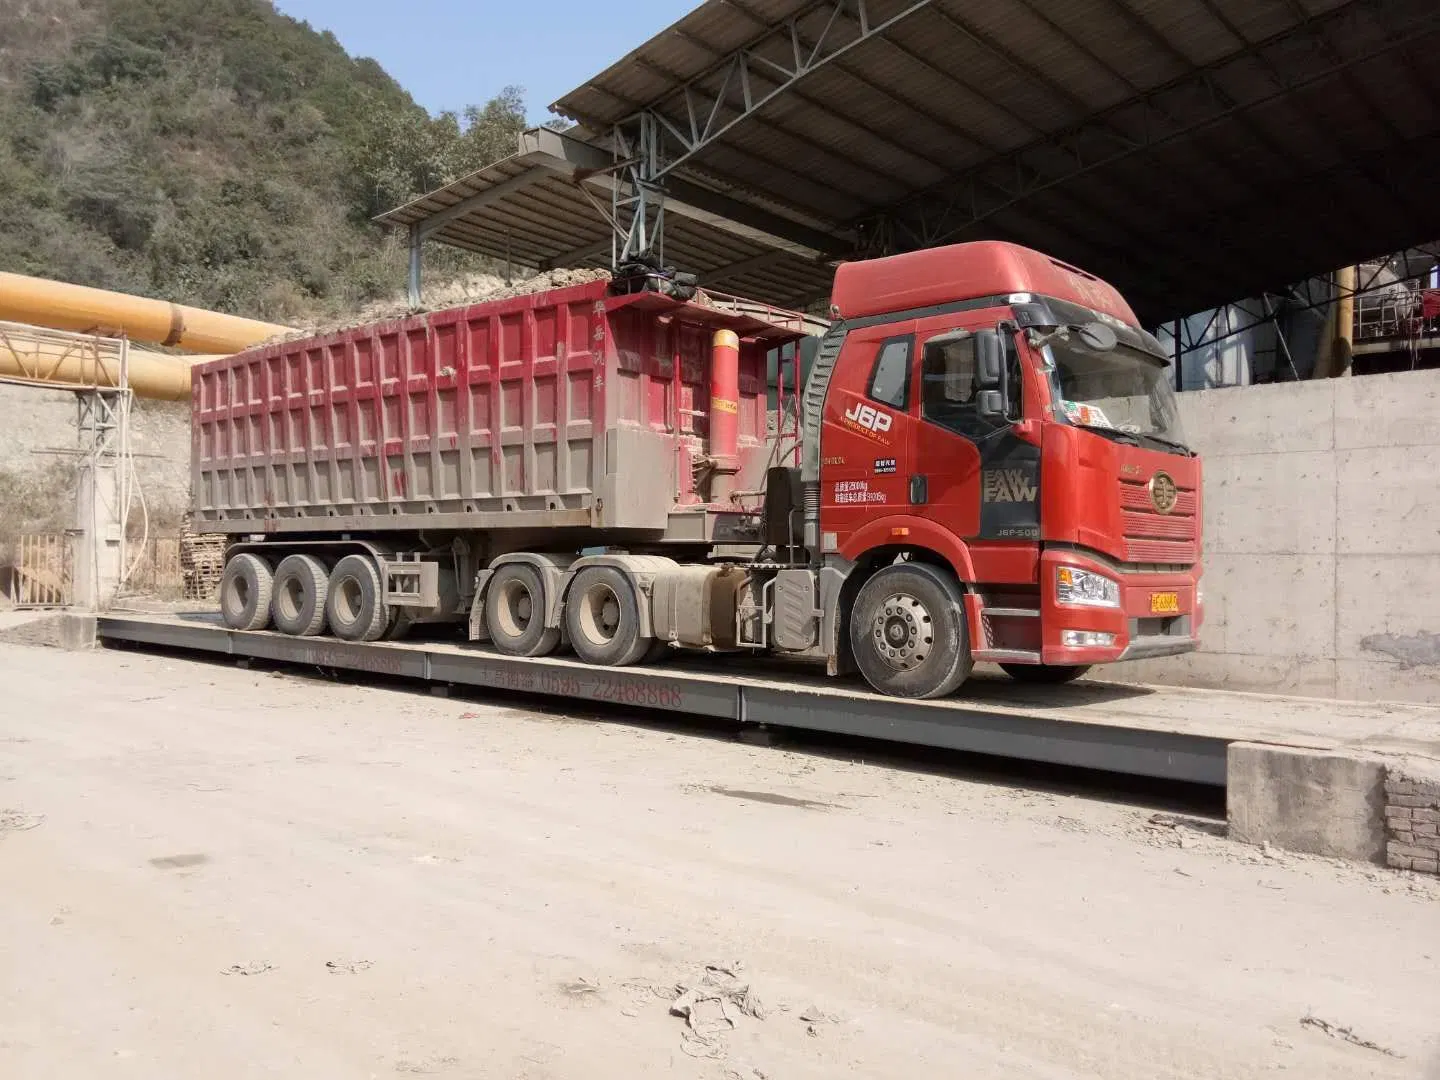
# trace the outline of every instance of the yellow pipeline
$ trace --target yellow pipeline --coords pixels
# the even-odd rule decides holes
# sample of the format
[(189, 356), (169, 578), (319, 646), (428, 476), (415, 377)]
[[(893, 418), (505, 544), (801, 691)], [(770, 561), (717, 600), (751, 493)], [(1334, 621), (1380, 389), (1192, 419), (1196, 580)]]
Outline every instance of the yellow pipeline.
[(188, 351), (229, 355), (291, 330), (287, 327), (136, 296), (9, 273), (0, 272), (0, 320), (84, 333), (98, 333), (181, 348)]
[[(34, 381), (85, 385), (116, 386), (119, 378), (119, 360), (115, 355), (99, 355), (98, 350), (61, 342), (21, 340), (0, 336), (0, 376)], [(171, 356), (130, 347), (127, 360), (129, 386), (137, 396), (161, 400), (191, 400), (191, 366), (220, 358), (216, 355)]]

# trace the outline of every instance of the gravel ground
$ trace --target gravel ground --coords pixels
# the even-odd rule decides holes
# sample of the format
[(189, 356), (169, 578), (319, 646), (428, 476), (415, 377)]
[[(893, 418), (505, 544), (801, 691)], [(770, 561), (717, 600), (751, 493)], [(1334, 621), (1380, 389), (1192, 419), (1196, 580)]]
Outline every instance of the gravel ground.
[[(0, 882), (0, 1076), (12, 1078), (298, 1077), (613, 1078), (1027, 1077), (1162, 1078), (1440, 1078), (1440, 889), (1417, 877), (1237, 847), (1215, 823), (1087, 796), (1002, 787), (981, 777), (866, 764), (808, 752), (748, 747), (698, 733), (516, 709), (135, 654), (87, 654), (0, 643)], [(680, 986), (691, 1019), (670, 1012)]]

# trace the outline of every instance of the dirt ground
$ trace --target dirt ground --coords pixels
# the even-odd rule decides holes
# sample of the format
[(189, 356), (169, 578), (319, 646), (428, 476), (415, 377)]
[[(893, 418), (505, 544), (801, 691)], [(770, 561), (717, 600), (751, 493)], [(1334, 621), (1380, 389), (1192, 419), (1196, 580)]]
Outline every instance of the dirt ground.
[[(1440, 890), (1432, 880), (1233, 846), (1212, 822), (1086, 796), (1007, 787), (977, 776), (874, 765), (803, 751), (746, 746), (701, 733), (550, 714), (136, 654), (76, 654), (6, 643), (0, 655), (0, 1076), (13, 1079), (305, 1077), (580, 1078), (1097, 1078), (1440, 1077)], [(670, 1012), (678, 984), (693, 986), (694, 1028)]]

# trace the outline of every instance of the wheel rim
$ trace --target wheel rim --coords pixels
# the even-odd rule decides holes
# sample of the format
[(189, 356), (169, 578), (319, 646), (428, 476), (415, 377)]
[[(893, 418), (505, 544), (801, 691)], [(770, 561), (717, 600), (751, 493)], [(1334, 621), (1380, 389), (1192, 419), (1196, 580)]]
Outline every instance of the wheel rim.
[(303, 591), (300, 581), (295, 576), (289, 576), (283, 583), (279, 596), (279, 606), (282, 616), (289, 620), (298, 619), (303, 600)]
[(886, 598), (872, 623), (872, 640), (877, 655), (890, 667), (903, 671), (912, 669), (923, 663), (932, 651), (935, 636), (932, 618), (924, 604), (914, 596), (898, 592)]
[(358, 620), (363, 598), (360, 584), (357, 578), (347, 576), (337, 583), (335, 594), (335, 609), (341, 622), (348, 625)]
[(602, 647), (613, 642), (619, 629), (621, 614), (619, 599), (612, 588), (606, 584), (597, 582), (585, 589), (580, 601), (578, 615), (579, 629), (591, 643)]
[(534, 599), (529, 588), (519, 580), (512, 579), (503, 583), (499, 591), (497, 610), (497, 621), (501, 630), (506, 636), (518, 638), (526, 633), (534, 616)]

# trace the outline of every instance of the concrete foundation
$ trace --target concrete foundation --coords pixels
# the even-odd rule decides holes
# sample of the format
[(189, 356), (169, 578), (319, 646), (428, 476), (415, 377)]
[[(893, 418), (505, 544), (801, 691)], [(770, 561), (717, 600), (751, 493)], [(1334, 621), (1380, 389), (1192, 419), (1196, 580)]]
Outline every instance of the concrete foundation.
[(1386, 860), (1386, 765), (1382, 758), (1343, 752), (1322, 751), (1255, 743), (1232, 743), (1228, 752), (1227, 811), (1231, 838), (1250, 844), (1268, 843), (1287, 850), (1383, 864)]
[(61, 648), (73, 651), (94, 648), (97, 643), (97, 619), (94, 614), (76, 613), (63, 613), (58, 618), (55, 628), (57, 643)]

